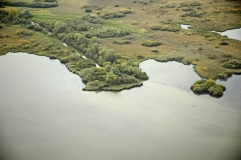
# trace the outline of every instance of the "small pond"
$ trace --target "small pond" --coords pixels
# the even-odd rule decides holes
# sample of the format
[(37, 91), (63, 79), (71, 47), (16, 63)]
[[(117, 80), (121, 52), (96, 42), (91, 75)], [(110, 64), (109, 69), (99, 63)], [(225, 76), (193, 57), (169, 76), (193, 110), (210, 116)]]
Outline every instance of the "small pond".
[(185, 24), (180, 24), (180, 25), (182, 29), (191, 30), (189, 28), (193, 26)]
[[(241, 146), (241, 131), (240, 127), (241, 113), (240, 97), (241, 89), (236, 86), (241, 80), (240, 76), (234, 77), (227, 81), (231, 85), (237, 84), (231, 90), (227, 90), (224, 97), (218, 99), (205, 95), (199, 96), (192, 93), (188, 86), (194, 80), (199, 78), (193, 70), (191, 65), (187, 66), (175, 62), (161, 63), (151, 60), (141, 63), (141, 68), (149, 74), (150, 80), (144, 82), (142, 87), (116, 92), (90, 92), (82, 91), (84, 85), (78, 76), (68, 71), (66, 67), (57, 60), (52, 60), (48, 58), (24, 53), (10, 53), (0, 57), (0, 136), (1, 146), (0, 153), (1, 159), (13, 159), (24, 160), (28, 159), (41, 160), (49, 160), (84, 159), (103, 160), (107, 159), (120, 160), (126, 159), (137, 160), (155, 159), (182, 160), (198, 160), (209, 159), (218, 160), (237, 159)], [(238, 95), (232, 99), (227, 97), (234, 95)]]

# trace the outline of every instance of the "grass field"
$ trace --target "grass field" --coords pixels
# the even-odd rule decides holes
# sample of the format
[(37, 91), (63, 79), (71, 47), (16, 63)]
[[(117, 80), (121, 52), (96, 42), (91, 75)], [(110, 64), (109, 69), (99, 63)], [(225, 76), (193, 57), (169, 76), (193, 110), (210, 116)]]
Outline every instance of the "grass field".
[[(227, 72), (240, 73), (241, 69), (227, 69), (222, 66), (222, 62), (226, 60), (225, 54), (231, 55), (232, 58), (241, 59), (241, 41), (229, 39), (216, 33), (212, 33), (213, 30), (222, 31), (232, 28), (237, 28), (241, 27), (241, 6), (240, 1), (210, 0), (203, 1), (183, 0), (174, 0), (170, 1), (158, 0), (148, 1), (150, 0), (138, 0), (134, 1), (124, 0), (120, 1), (112, 0), (99, 1), (101, 0), (84, 0), (80, 1), (74, 0), (58, 0), (59, 7), (43, 9), (37, 8), (26, 8), (32, 12), (33, 17), (30, 20), (40, 23), (41, 22), (53, 23), (57, 21), (65, 22), (68, 19), (77, 19), (87, 14), (90, 14), (98, 17), (98, 12), (104, 11), (113, 12), (118, 12), (121, 10), (130, 10), (133, 12), (125, 15), (123, 18), (101, 19), (103, 27), (121, 29), (129, 32), (130, 34), (124, 37), (106, 38), (101, 39), (101, 43), (107, 47), (115, 50), (117, 54), (136, 62), (137, 64), (146, 59), (152, 58), (160, 61), (173, 60), (177, 60), (185, 64), (194, 64), (196, 72), (203, 78), (219, 78)], [(0, 41), (2, 45), (6, 45), (17, 50), (18, 46), (16, 44), (19, 39), (15, 39), (14, 32), (19, 29), (18, 26), (11, 26), (11, 29), (5, 26), (1, 31), (1, 37)], [(151, 47), (146, 47), (141, 45), (141, 43), (148, 40), (161, 42), (161, 46)], [(179, 28), (173, 31), (173, 26), (178, 26), (178, 24), (190, 24), (193, 30), (187, 30)], [(57, 41), (52, 37), (39, 34), (33, 34), (39, 38), (42, 36), (47, 38), (47, 41)], [(169, 28), (169, 30), (152, 30), (153, 25)], [(128, 41), (128, 44), (124, 44), (112, 43), (115, 41)], [(7, 51), (6, 47), (2, 47), (0, 51), (2, 55)], [(16, 1), (33, 2), (33, 0), (12, 0)], [(229, 45), (220, 45), (221, 42), (227, 42)], [(92, 11), (86, 14), (86, 9)], [(27, 9), (25, 8), (17, 8), (20, 10)], [(69, 48), (70, 52), (74, 48)], [(10, 37), (6, 36), (7, 33)]]

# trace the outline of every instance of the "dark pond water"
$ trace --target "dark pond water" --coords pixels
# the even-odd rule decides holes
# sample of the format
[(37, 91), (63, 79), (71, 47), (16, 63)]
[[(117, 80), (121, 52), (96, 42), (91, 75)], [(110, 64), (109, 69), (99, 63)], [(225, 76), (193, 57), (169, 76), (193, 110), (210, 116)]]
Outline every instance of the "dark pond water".
[[(160, 63), (150, 60), (142, 63), (141, 68), (149, 74), (150, 80), (145, 82), (142, 87), (116, 93), (110, 92), (82, 92), (84, 85), (79, 77), (71, 73), (57, 60), (50, 60), (46, 57), (41, 57), (24, 53), (10, 53), (0, 58), (0, 154), (2, 159), (13, 159), (24, 160), (33, 159), (37, 160), (68, 159), (104, 159), (121, 160), (125, 159), (136, 160), (156, 159), (169, 160), (201, 160), (205, 159), (224, 160), (237, 158), (241, 148), (241, 131), (240, 124), (241, 120), (240, 89), (236, 82), (240, 82), (240, 77), (233, 77), (226, 82), (236, 86), (226, 92), (224, 97), (220, 99), (213, 98), (206, 95), (198, 96), (192, 93), (188, 87), (193, 80), (200, 79), (193, 70), (191, 66), (185, 66), (176, 62)], [(228, 96), (238, 94), (237, 98)]]

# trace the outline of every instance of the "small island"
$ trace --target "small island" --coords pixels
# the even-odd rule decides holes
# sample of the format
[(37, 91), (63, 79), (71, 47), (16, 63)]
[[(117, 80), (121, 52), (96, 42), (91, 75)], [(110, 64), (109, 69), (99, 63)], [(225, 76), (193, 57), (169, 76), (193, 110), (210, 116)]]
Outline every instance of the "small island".
[[(0, 55), (4, 55), (10, 52), (25, 52), (60, 60), (70, 71), (80, 76), (86, 85), (82, 90), (91, 91), (119, 91), (141, 86), (143, 81), (148, 80), (148, 75), (138, 67), (140, 63), (148, 59), (154, 59), (159, 62), (176, 61), (180, 62), (186, 65), (193, 64), (196, 72), (202, 79), (194, 83), (191, 87), (192, 91), (199, 94), (208, 93), (213, 96), (218, 97), (222, 96), (225, 87), (214, 82), (218, 79), (227, 79), (233, 74), (241, 74), (241, 41), (228, 38), (217, 33), (229, 29), (241, 27), (241, 6), (239, 2), (234, 0), (203, 1), (199, 2), (191, 0), (167, 1), (160, 0), (128, 1), (122, 1), (118, 2), (111, 0), (102, 1), (96, 0), (85, 0), (81, 1), (73, 0), (66, 1), (62, 0), (2, 0), (0, 4)], [(192, 27), (188, 29), (181, 28), (181, 24), (188, 24)]]

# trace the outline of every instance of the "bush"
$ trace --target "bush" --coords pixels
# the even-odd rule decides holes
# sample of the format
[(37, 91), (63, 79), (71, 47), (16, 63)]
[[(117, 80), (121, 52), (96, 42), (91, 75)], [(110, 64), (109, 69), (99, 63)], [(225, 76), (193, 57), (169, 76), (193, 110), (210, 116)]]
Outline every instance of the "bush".
[(17, 29), (16, 34), (18, 37), (26, 36), (30, 36), (34, 34), (33, 33), (32, 31), (18, 30)]
[(180, 26), (176, 25), (177, 26), (163, 25), (152, 25), (151, 28), (151, 30), (158, 30), (165, 31), (176, 32), (180, 30)]
[(222, 54), (222, 57), (225, 58), (231, 58), (233, 56), (230, 54)]
[(107, 63), (108, 61), (112, 63), (116, 60), (116, 55), (113, 50), (109, 49), (111, 50), (108, 50), (106, 54), (104, 55), (104, 59)]
[(210, 95), (217, 97), (219, 97), (223, 95), (223, 91), (227, 90), (226, 89), (226, 87), (222, 85), (217, 84), (213, 86), (211, 86), (208, 90)]
[(119, 29), (105, 28), (103, 29), (96, 29), (91, 32), (92, 33), (87, 33), (86, 36), (88, 38), (94, 37), (103, 38), (109, 38), (122, 37), (130, 34), (128, 33), (130, 32)]
[(241, 60), (239, 59), (232, 59), (230, 60), (226, 61), (228, 62), (223, 63), (223, 67), (233, 69), (241, 69)]
[(54, 24), (53, 33), (56, 34), (62, 33), (65, 32), (66, 28), (67, 28), (67, 24), (64, 22), (55, 22)]
[(128, 14), (135, 12), (134, 11), (130, 9), (119, 9), (118, 11), (119, 13)]
[(201, 4), (195, 1), (193, 2), (185, 2), (180, 4), (180, 7), (184, 7), (197, 6), (201, 6)]
[(229, 45), (229, 43), (225, 41), (223, 41), (219, 43), (221, 44), (219, 45)]
[(141, 43), (141, 45), (148, 47), (155, 47), (161, 45), (161, 42), (149, 40), (146, 41)]
[(180, 17), (188, 17), (186, 16), (192, 17), (196, 17), (201, 18), (202, 16), (202, 14), (200, 13), (196, 13), (196, 11), (192, 11), (190, 12), (185, 14)]
[(57, 7), (58, 5), (58, 3), (54, 3), (50, 2), (52, 3), (46, 2), (48, 3), (40, 2), (35, 2), (31, 3), (27, 2), (3, 2), (3, 5), (10, 6), (22, 7), (37, 8), (48, 8)]
[(34, 26), (33, 30), (36, 31), (37, 31), (41, 32), (43, 29), (41, 26), (37, 25), (35, 26)]
[(90, 9), (86, 9), (85, 12), (90, 13), (93, 11)]
[(128, 40), (115, 40), (114, 39), (113, 44), (130, 44), (132, 43)]
[(20, 11), (20, 12), (18, 16), (20, 18), (26, 18), (24, 19), (32, 18), (33, 17), (29, 10), (23, 10), (25, 11)]
[(114, 11), (106, 10), (102, 10), (98, 12), (97, 11), (97, 15), (102, 18), (107, 19), (117, 18), (121, 18), (125, 16), (125, 14), (123, 13), (118, 12)]
[(215, 81), (211, 79), (205, 80), (206, 79), (202, 79), (197, 81), (189, 88), (195, 93), (200, 93), (198, 94), (204, 93), (208, 93), (213, 96), (218, 97), (222, 96), (223, 95), (223, 91), (227, 90), (226, 89), (225, 86), (217, 84), (216, 83)]

